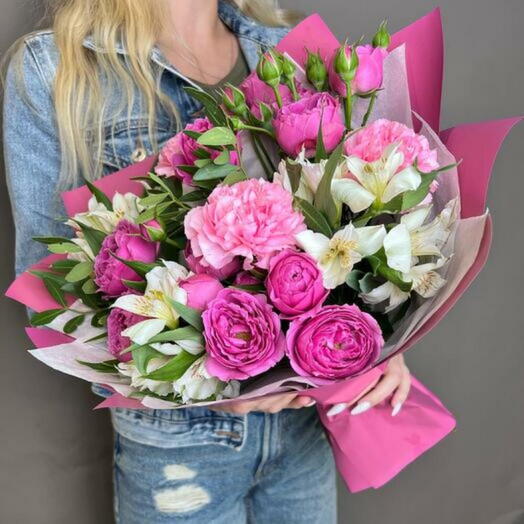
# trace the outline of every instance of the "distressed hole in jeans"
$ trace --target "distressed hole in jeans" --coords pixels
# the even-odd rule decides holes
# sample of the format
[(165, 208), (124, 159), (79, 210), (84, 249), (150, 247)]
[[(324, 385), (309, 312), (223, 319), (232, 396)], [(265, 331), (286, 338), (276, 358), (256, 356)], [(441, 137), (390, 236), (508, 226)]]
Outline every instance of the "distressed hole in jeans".
[(165, 466), (164, 471), (165, 478), (168, 480), (188, 480), (192, 479), (196, 476), (196, 472), (186, 466), (182, 464), (174, 464)]
[(233, 439), (237, 439), (237, 440), (241, 438), (241, 436), (238, 432), (234, 431), (219, 430), (215, 430), (215, 434), (218, 436), (224, 437), (228, 437)]
[(197, 485), (185, 485), (180, 487), (164, 489), (154, 494), (154, 499), (157, 510), (163, 513), (186, 513), (200, 509), (210, 502), (210, 496), (203, 488)]

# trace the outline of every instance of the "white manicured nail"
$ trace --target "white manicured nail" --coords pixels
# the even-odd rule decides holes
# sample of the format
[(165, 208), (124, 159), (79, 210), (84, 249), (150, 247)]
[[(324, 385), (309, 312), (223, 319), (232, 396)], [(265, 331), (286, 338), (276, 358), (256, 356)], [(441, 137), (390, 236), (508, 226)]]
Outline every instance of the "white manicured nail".
[(327, 413), (327, 417), (332, 417), (344, 411), (348, 406), (346, 403), (340, 403), (332, 406)]
[(401, 402), (398, 403), (394, 405), (391, 415), (393, 416), (393, 417), (397, 415), (400, 411), (402, 407), (403, 403)]
[(351, 415), (357, 415), (363, 413), (369, 409), (371, 408), (371, 406), (370, 402), (363, 402), (356, 405), (351, 412)]
[(316, 401), (314, 400), (310, 400), (312, 401), (308, 403), (305, 407), (311, 407), (315, 405), (316, 403)]

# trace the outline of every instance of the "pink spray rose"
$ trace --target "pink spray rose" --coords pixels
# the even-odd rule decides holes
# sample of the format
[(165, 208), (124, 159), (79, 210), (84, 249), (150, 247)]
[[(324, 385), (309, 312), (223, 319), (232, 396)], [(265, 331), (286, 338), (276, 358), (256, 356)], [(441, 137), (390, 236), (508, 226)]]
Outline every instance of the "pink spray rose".
[(328, 295), (329, 291), (324, 288), (322, 274), (313, 258), (305, 253), (287, 250), (280, 253), (271, 259), (266, 285), (269, 298), (275, 308), (281, 312), (281, 317), (287, 319), (293, 319), (303, 315), (311, 316), (317, 312)]
[(180, 283), (180, 287), (186, 291), (187, 295), (187, 305), (192, 308), (202, 311), (206, 309), (208, 305), (218, 294), (223, 288), (223, 287), (219, 280), (207, 274), (198, 274), (191, 276)]
[(273, 184), (262, 179), (252, 179), (231, 185), (222, 185), (215, 188), (204, 205), (194, 208), (186, 215), (184, 224), (186, 235), (190, 243), (193, 255), (200, 258), (200, 264), (218, 269), (224, 268), (237, 257), (244, 257), (244, 269), (250, 269), (254, 263), (260, 268), (267, 268), (272, 255), (296, 244), (295, 235), (305, 229), (304, 220), (302, 214), (294, 210), (291, 194), (277, 184)]
[(344, 121), (340, 101), (325, 91), (304, 96), (301, 100), (283, 106), (276, 114), (273, 123), (277, 140), (282, 149), (291, 156), (296, 158), (304, 147), (306, 156), (311, 156), (315, 153), (319, 128), (322, 122), (322, 132), (324, 144), (327, 151), (331, 152), (341, 140), (345, 130)]
[[(177, 167), (183, 165), (193, 166), (195, 162), (198, 158), (196, 154), (196, 149), (207, 149), (211, 154), (212, 159), (216, 158), (221, 152), (217, 150), (208, 149), (198, 144), (196, 140), (190, 137), (181, 131), (168, 141), (161, 150), (155, 172), (160, 175), (171, 176), (175, 176), (188, 185), (192, 185), (192, 176), (187, 172)], [(185, 130), (203, 133), (207, 131), (213, 127), (212, 123), (206, 118), (198, 118), (186, 126)], [(230, 153), (230, 162), (234, 164), (238, 164), (238, 156), (235, 151)]]
[(107, 339), (109, 351), (121, 362), (128, 362), (133, 358), (131, 353), (120, 354), (132, 344), (132, 341), (127, 337), (121, 334), (124, 330), (146, 319), (147, 318), (118, 308), (112, 308), (107, 319)]
[(279, 317), (268, 304), (265, 295), (254, 295), (244, 291), (228, 288), (222, 290), (203, 313), (204, 332), (207, 353), (206, 368), (209, 373), (225, 381), (233, 379), (243, 380), (267, 371), (283, 358), (285, 350), (285, 338), (281, 330)]
[(399, 171), (417, 162), (418, 168), (423, 172), (429, 172), (438, 168), (437, 151), (431, 148), (426, 137), (416, 133), (412, 129), (401, 123), (380, 118), (351, 136), (346, 140), (344, 148), (346, 155), (359, 157), (366, 162), (374, 162), (380, 158), (391, 144), (398, 144), (398, 149), (404, 156), (404, 163), (399, 167)]
[(95, 282), (101, 291), (108, 297), (117, 297), (130, 291), (121, 280), (139, 281), (143, 279), (132, 269), (127, 266), (112, 255), (113, 254), (122, 259), (147, 263), (153, 263), (156, 259), (159, 247), (158, 243), (149, 241), (141, 235), (139, 227), (126, 220), (121, 220), (114, 232), (106, 237), (103, 242), (100, 250), (94, 261)]
[(294, 371), (301, 376), (333, 380), (347, 378), (356, 374), (365, 369), (377, 360), (384, 343), (380, 327), (372, 316), (362, 311), (355, 305), (332, 305), (322, 307), (314, 317), (309, 318), (303, 317), (291, 322), (287, 335), (287, 353)]
[(241, 270), (242, 265), (240, 259), (237, 257), (220, 269), (213, 268), (212, 266), (206, 266), (201, 263), (202, 257), (196, 257), (193, 253), (190, 244), (188, 243), (184, 251), (184, 258), (187, 266), (194, 274), (202, 274), (204, 273), (215, 277), (220, 280), (224, 280)]
[[(359, 59), (359, 63), (355, 77), (351, 83), (351, 88), (352, 94), (365, 94), (378, 89), (382, 86), (383, 78), (383, 63), (388, 53), (385, 48), (379, 47), (376, 48), (370, 45), (363, 45), (355, 47)], [(346, 87), (345, 83), (335, 71), (333, 65), (333, 60), (329, 68), (329, 80), (331, 88), (342, 97), (346, 97)], [(346, 57), (350, 58), (352, 50), (351, 46), (345, 46)]]

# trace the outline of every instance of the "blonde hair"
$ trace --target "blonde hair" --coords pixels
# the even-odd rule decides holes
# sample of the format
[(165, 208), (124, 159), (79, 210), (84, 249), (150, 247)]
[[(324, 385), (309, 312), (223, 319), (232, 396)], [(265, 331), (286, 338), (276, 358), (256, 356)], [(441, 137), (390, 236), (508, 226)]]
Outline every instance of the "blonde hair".
[[(112, 117), (114, 125), (117, 116), (127, 109), (129, 119), (137, 87), (144, 104), (142, 108), (148, 116), (148, 133), (152, 149), (157, 152), (158, 146), (154, 130), (159, 107), (164, 109), (180, 129), (180, 117), (174, 102), (164, 95), (159, 88), (160, 68), (148, 58), (155, 44), (162, 18), (161, 2), (157, 0), (48, 0), (55, 41), (60, 57), (53, 88), (54, 101), (61, 154), (61, 169), (59, 186), (63, 188), (73, 185), (82, 177), (88, 180), (99, 178), (102, 172), (102, 159), (105, 136), (104, 123), (107, 117), (103, 90), (118, 85), (122, 95)], [(275, 0), (229, 0), (247, 15), (267, 26), (286, 26), (295, 21), (295, 15), (278, 7)], [(105, 52), (94, 53), (82, 44), (89, 35)], [(12, 46), (18, 56), (23, 54), (26, 36)], [(116, 50), (120, 41), (126, 50), (125, 63), (119, 58)], [(100, 77), (105, 79), (107, 85), (102, 86)], [(16, 69), (21, 70), (21, 57)]]

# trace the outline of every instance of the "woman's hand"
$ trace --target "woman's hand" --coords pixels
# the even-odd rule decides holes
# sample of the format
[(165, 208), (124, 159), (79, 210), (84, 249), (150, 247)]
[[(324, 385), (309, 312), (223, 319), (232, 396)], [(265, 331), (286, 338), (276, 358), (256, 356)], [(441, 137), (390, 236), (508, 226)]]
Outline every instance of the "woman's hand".
[[(390, 403), (392, 407), (392, 416), (396, 416), (399, 412), (409, 393), (411, 385), (411, 378), (409, 370), (405, 363), (403, 355), (399, 354), (389, 360), (387, 367), (383, 376), (374, 388), (361, 398), (351, 412), (352, 415), (357, 415), (366, 411), (381, 402), (393, 393)], [(333, 416), (341, 412), (349, 406), (345, 403), (341, 403), (333, 406), (328, 412), (328, 416)]]
[(295, 392), (285, 393), (270, 395), (250, 400), (240, 401), (234, 402), (223, 407), (210, 408), (216, 411), (223, 411), (241, 415), (256, 411), (270, 413), (277, 413), (284, 409), (299, 409), (305, 407), (311, 406), (315, 403), (312, 398), (304, 396), (300, 396)]

